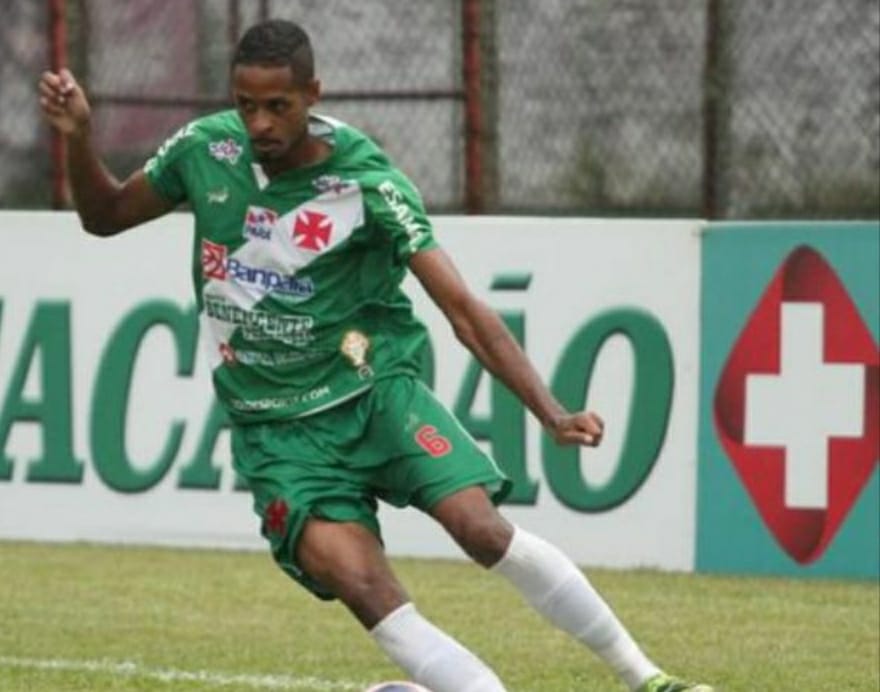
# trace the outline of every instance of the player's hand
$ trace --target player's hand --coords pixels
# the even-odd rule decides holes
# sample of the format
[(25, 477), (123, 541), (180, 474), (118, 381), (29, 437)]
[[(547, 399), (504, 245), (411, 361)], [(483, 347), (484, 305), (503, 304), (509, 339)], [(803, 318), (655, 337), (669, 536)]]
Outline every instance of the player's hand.
[(88, 131), (90, 122), (90, 107), (82, 89), (77, 83), (72, 74), (66, 69), (62, 69), (58, 73), (47, 71), (42, 74), (39, 84), (40, 104), (44, 114), (48, 121), (61, 132), (67, 135), (74, 135), (83, 134)]
[(596, 414), (592, 412), (578, 412), (578, 413), (561, 416), (550, 423), (548, 430), (553, 436), (557, 443), (563, 445), (571, 445), (598, 446), (601, 442), (604, 430), (604, 421)]

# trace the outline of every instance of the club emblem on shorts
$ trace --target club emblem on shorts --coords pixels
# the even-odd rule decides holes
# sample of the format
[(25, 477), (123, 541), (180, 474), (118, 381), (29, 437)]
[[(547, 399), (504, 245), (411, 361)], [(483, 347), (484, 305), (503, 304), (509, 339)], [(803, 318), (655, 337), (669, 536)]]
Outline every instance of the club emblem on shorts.
[(358, 371), (359, 375), (363, 378), (370, 377), (373, 373), (372, 369), (367, 363), (367, 353), (370, 347), (370, 342), (367, 336), (358, 330), (347, 331), (343, 338), (340, 347), (342, 353)]
[(271, 534), (283, 535), (286, 529), (289, 512), (289, 507), (285, 500), (276, 497), (267, 507), (264, 514), (264, 520), (266, 531)]
[(237, 358), (234, 350), (228, 343), (224, 343), (219, 346), (219, 351), (222, 358), (224, 362), (228, 365), (233, 365), (237, 363)]

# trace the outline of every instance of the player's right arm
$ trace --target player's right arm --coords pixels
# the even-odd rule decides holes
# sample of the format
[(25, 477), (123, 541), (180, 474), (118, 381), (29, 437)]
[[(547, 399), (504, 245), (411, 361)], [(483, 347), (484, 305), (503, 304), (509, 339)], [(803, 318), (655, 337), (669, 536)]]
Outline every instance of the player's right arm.
[(84, 229), (89, 233), (100, 236), (110, 236), (169, 212), (176, 206), (156, 192), (142, 171), (137, 171), (122, 183), (109, 172), (97, 154), (92, 142), (90, 107), (83, 91), (68, 70), (64, 69), (57, 73), (44, 71), (39, 84), (41, 108), (47, 119), (66, 139), (66, 160), (73, 199)]

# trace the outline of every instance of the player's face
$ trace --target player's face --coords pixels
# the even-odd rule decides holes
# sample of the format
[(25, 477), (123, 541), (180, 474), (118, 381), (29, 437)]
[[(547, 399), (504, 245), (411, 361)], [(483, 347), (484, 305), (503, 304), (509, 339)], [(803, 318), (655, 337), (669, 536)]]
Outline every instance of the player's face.
[(313, 80), (304, 84), (295, 79), (290, 66), (280, 66), (236, 65), (232, 72), (232, 95), (238, 111), (248, 131), (255, 155), (260, 161), (269, 163), (295, 159), (297, 147), (306, 139), (309, 109), (318, 99), (320, 88), (319, 82)]

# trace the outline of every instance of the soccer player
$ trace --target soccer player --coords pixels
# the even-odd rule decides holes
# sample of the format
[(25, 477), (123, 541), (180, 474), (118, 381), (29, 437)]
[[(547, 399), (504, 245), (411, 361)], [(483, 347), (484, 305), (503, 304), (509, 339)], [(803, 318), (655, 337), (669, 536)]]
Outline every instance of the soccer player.
[(603, 422), (594, 412), (567, 413), (549, 392), (497, 315), (470, 292), (448, 256), (437, 244), (417, 190), (370, 139), (347, 124), (309, 112), (320, 96), (309, 38), (297, 24), (273, 19), (250, 28), (239, 41), (231, 65), (231, 90), (235, 108), (184, 125), (140, 170), (121, 183), (107, 171), (92, 145), (88, 99), (69, 71), (44, 72), (39, 87), (45, 117), (65, 135), (73, 199), (86, 232), (109, 237), (189, 203), (195, 222), (193, 277), (202, 326), (212, 337), (213, 384), (232, 421), (233, 466), (249, 483), (265, 537), (280, 568), (320, 598), (340, 598), (392, 661), (433, 692), (493, 692), (505, 689), (490, 667), (419, 614), (392, 571), (384, 553), (376, 514), (378, 497), (397, 506), (413, 505), (436, 519), (472, 559), (509, 580), (538, 611), (604, 659), (630, 689), (651, 692), (711, 689), (668, 677), (647, 658), (578, 568), (554, 546), (505, 520), (496, 508), (510, 487), (508, 479), (419, 380), (420, 353), (427, 336), (399, 285), (409, 267), (449, 319), (460, 341), (519, 397), (559, 444), (596, 446), (602, 440)]

